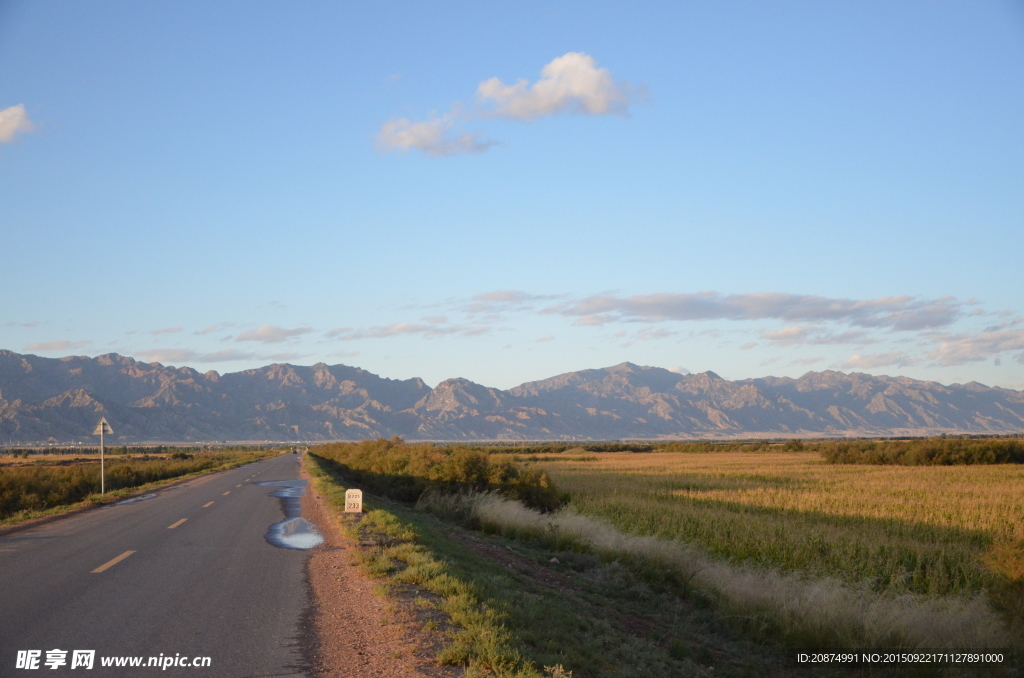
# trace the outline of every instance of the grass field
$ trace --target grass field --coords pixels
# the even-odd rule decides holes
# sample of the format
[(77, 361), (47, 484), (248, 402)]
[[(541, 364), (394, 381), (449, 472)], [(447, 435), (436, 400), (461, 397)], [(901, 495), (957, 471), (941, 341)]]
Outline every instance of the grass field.
[(942, 594), (977, 592), (993, 584), (1001, 576), (1014, 574), (1010, 563), (999, 563), (999, 556), (1024, 542), (1024, 467), (1018, 465), (954, 466), (870, 466), (834, 465), (823, 462), (818, 455), (805, 453), (721, 454), (605, 454), (590, 462), (541, 463), (560, 490), (571, 493), (571, 507), (584, 514), (604, 519), (631, 533), (653, 535), (698, 544), (712, 553), (738, 561), (837, 577), (850, 582), (870, 582), (873, 589)]
[[(751, 678), (776, 674), (783, 661), (777, 651), (738, 636), (709, 609), (681, 599), (671, 583), (649, 581), (616, 562), (524, 541), (483, 535), (400, 502), (366, 494), (366, 513), (358, 524), (343, 520), (358, 541), (377, 544), (358, 553), (365, 570), (381, 582), (378, 592), (397, 598), (413, 596), (423, 608), (425, 628), (436, 629), (435, 612), (445, 617), (445, 648), (436, 656), (439, 663), (466, 667), (466, 678), (640, 678), (646, 676)], [(316, 491), (341, 510), (348, 481), (340, 474), (341, 466), (312, 453), (303, 459), (314, 479)], [(799, 674), (805, 676), (827, 675), (816, 671)]]
[(540, 462), (558, 489), (571, 494), (570, 511), (602, 521), (625, 533), (692, 545), (711, 556), (738, 565), (780, 573), (829, 579), (892, 598), (903, 594), (961, 600), (988, 598), (1012, 624), (1024, 611), (1024, 467), (1017, 465), (933, 466), (830, 465), (812, 453), (719, 453), (709, 454), (603, 454), (593, 461)]

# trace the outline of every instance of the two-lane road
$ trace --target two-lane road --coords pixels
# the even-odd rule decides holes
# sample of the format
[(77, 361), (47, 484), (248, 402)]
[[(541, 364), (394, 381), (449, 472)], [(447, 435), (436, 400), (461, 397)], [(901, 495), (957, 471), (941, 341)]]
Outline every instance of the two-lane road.
[[(36, 675), (36, 671), (15, 668), (19, 650), (41, 650), (39, 669), (53, 676), (71, 670), (72, 650), (96, 650), (95, 667), (84, 676), (136, 676), (161, 673), (232, 677), (305, 675), (305, 665), (298, 642), (301, 618), (307, 607), (306, 552), (275, 547), (264, 540), (268, 526), (283, 519), (279, 500), (269, 496), (274, 488), (258, 486), (256, 482), (298, 479), (298, 456), (284, 455), (252, 465), (196, 479), (178, 487), (159, 490), (156, 497), (100, 509), (0, 538), (0, 676)], [(111, 669), (100, 666), (102, 657), (210, 657), (210, 667), (168, 668)], [(44, 665), (49, 650), (68, 650), (66, 665), (53, 672)]]

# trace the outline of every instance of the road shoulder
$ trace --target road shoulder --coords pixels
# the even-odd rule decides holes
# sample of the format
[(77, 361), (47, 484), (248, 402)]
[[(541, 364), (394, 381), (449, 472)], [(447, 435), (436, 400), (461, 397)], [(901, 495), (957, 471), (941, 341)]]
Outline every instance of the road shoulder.
[[(310, 589), (310, 612), (307, 617), (306, 650), (313, 677), (338, 676), (424, 677), (435, 678), (463, 675), (461, 669), (437, 666), (434, 659), (441, 640), (436, 632), (424, 630), (408, 602), (400, 598), (383, 598), (375, 593), (375, 582), (360, 569), (357, 556), (359, 545), (344, 536), (338, 526), (339, 518), (311, 486), (303, 500), (303, 516), (315, 524), (325, 537), (324, 544), (311, 550), (307, 565), (307, 576)], [(311, 480), (304, 468), (301, 477)]]

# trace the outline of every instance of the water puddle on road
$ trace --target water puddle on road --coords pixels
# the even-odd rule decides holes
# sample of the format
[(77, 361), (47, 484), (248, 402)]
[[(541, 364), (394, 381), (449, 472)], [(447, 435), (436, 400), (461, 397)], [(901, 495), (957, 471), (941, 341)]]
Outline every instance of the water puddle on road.
[(305, 495), (305, 488), (309, 483), (304, 480), (285, 480), (281, 481), (266, 481), (255, 483), (260, 486), (281, 488), (271, 492), (269, 496), (278, 498), (286, 519), (270, 526), (264, 536), (267, 542), (277, 547), (305, 550), (317, 546), (324, 542), (324, 538), (314, 524), (301, 517), (301, 497)]

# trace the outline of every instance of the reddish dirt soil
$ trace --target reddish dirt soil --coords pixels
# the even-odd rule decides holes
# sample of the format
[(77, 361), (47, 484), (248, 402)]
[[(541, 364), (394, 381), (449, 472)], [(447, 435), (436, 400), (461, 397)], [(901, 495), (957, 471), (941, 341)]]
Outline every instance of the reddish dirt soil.
[(303, 516), (315, 524), (325, 537), (325, 544), (311, 550), (306, 572), (311, 591), (311, 608), (306, 623), (305, 643), (313, 677), (380, 678), (420, 677), (437, 678), (463, 675), (462, 668), (439, 667), (433, 659), (444, 641), (440, 633), (424, 630), (421, 616), (410, 602), (415, 593), (404, 591), (395, 597), (384, 599), (374, 593), (374, 581), (364, 574), (356, 563), (359, 544), (345, 538), (337, 527), (338, 518), (311, 487), (303, 499)]

